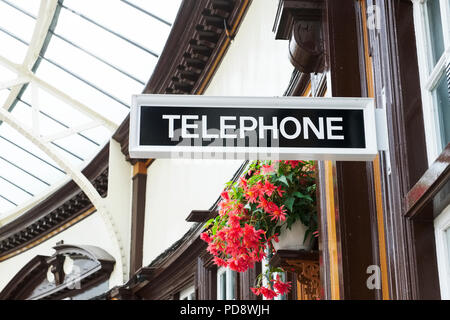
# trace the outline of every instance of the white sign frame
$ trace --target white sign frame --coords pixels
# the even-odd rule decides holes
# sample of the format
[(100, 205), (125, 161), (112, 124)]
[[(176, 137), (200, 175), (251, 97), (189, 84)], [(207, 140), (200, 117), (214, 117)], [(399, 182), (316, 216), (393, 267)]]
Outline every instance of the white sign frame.
[[(249, 159), (249, 155), (254, 156), (261, 160), (276, 159), (273, 157), (267, 158), (267, 154), (277, 154), (276, 160), (325, 160), (348, 161), (372, 161), (378, 153), (374, 99), (370, 98), (320, 98), (298, 97), (233, 97), (211, 96), (176, 95), (141, 94), (132, 96), (132, 105), (130, 113), (129, 148), (130, 157), (138, 159), (161, 158), (171, 158), (174, 153), (181, 152), (191, 153), (196, 155), (195, 159), (202, 159), (201, 155), (214, 153), (224, 155), (223, 159)], [(306, 109), (331, 110), (335, 109), (362, 110), (364, 119), (365, 142), (366, 148), (273, 148), (251, 147), (227, 147), (195, 146), (139, 146), (140, 112), (142, 106), (175, 107), (232, 108), (268, 108), (291, 109)]]

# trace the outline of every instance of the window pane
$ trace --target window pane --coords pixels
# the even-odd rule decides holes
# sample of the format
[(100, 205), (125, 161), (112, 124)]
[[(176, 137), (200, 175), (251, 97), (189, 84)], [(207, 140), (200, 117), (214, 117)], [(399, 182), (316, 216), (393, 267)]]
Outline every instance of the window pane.
[(233, 300), (237, 297), (235, 297), (236, 277), (236, 273), (235, 271), (227, 270), (228, 274), (229, 272), (229, 277), (228, 282), (229, 280), (227, 291), (227, 299), (229, 300)]
[(432, 48), (433, 66), (438, 62), (445, 49), (444, 43), (443, 30), (439, 0), (428, 0), (427, 3), (428, 16), (430, 29), (431, 46)]
[(443, 75), (433, 93), (437, 105), (440, 127), (440, 132), (442, 143), (442, 149), (450, 142), (450, 101), (447, 83), (446, 80), (445, 75)]
[(218, 299), (223, 300), (227, 299), (226, 298), (226, 272), (223, 272), (220, 276), (219, 287), (220, 285), (220, 294), (218, 298)]

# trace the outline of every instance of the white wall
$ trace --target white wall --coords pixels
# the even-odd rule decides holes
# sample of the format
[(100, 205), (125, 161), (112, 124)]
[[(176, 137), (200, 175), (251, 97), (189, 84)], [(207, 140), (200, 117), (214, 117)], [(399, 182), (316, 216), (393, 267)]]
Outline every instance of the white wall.
[[(243, 161), (156, 160), (149, 168), (147, 182), (146, 212), (144, 242), (144, 265), (150, 264), (152, 260), (178, 240), (189, 230), (193, 223), (185, 223), (185, 219), (192, 210), (205, 210), (210, 208), (219, 196), (225, 185), (232, 177)], [(206, 91), (204, 95), (227, 96), (281, 96), (287, 87), (293, 70), (288, 58), (288, 42), (276, 40), (272, 28), (277, 8), (278, 2), (271, 0), (253, 0), (237, 34)]]
[(143, 263), (148, 266), (152, 260), (178, 240), (188, 231), (193, 224), (185, 221), (191, 210), (208, 210), (215, 202), (224, 188), (226, 182), (230, 180), (243, 161), (221, 160), (157, 160), (149, 167), (147, 179), (146, 213), (145, 222)]
[(245, 17), (220, 66), (204, 95), (229, 96), (282, 96), (288, 85), (294, 68), (289, 61), (288, 40), (275, 40), (275, 35), (272, 31), (279, 1), (271, 0), (253, 0)]
[(131, 216), (132, 182), (132, 167), (129, 162), (126, 161), (125, 157), (121, 151), (121, 147), (119, 143), (112, 139), (111, 138), (110, 145), (109, 167), (108, 180), (108, 191), (107, 202), (109, 212), (116, 226), (117, 235), (123, 249), (124, 259), (121, 261), (125, 263), (123, 272), (126, 280), (128, 278), (129, 272), (130, 245), (131, 239)]

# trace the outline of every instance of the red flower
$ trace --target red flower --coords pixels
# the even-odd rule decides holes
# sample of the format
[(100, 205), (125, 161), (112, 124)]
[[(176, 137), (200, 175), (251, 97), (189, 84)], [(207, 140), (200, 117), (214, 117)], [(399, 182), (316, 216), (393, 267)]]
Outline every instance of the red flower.
[(214, 257), (213, 262), (214, 260), (214, 263), (220, 267), (227, 267), (227, 265), (228, 265), (226, 261), (218, 257)]
[(277, 188), (276, 186), (271, 183), (267, 180), (266, 180), (264, 184), (263, 190), (266, 195), (270, 197)]
[(201, 232), (200, 239), (201, 239), (206, 242), (209, 243), (212, 241), (212, 238), (210, 237), (208, 232), (203, 232), (202, 234)]
[(258, 183), (246, 191), (245, 197), (248, 201), (250, 203), (256, 203), (258, 199), (259, 198), (263, 195), (264, 191), (263, 192), (263, 187), (262, 183)]
[(265, 296), (264, 297), (271, 300), (277, 296), (279, 295), (274, 291), (271, 289), (265, 287), (261, 287), (260, 290), (261, 294)]
[(282, 197), (284, 192), (286, 191), (282, 190), (281, 186), (278, 186), (277, 188), (277, 192), (280, 197)]
[(254, 294), (259, 296), (260, 294), (261, 296), (261, 288), (259, 287), (255, 288), (251, 288), (251, 290)]
[(275, 171), (274, 164), (270, 165), (264, 165), (261, 167), (261, 171), (262, 175), (266, 175), (270, 173)]
[(290, 165), (292, 169), (294, 169), (301, 163), (303, 162), (301, 161), (285, 161), (285, 164)]
[(269, 213), (272, 217), (271, 221), (272, 220), (275, 220), (280, 221), (278, 220), (285, 221), (286, 219), (286, 210), (283, 205), (280, 207), (279, 208), (276, 204), (272, 203), (270, 207), (270, 213)]
[(247, 184), (248, 186), (247, 181), (246, 179), (245, 181), (245, 179), (241, 177), (240, 180), (240, 185), (244, 188), (242, 189), (247, 190)]
[(277, 292), (281, 295), (288, 293), (291, 287), (291, 282), (285, 282), (287, 283), (282, 282), (279, 275), (277, 275), (277, 277), (273, 286)]
[[(278, 242), (278, 234), (274, 234), (273, 226), (279, 222), (285, 222), (290, 211), (285, 207), (283, 196), (295, 192), (294, 187), (298, 187), (301, 192), (310, 184), (314, 186), (314, 178), (311, 174), (312, 162), (293, 161), (259, 162), (251, 163), (251, 169), (237, 181), (229, 183), (227, 189), (221, 193), (221, 198), (218, 205), (219, 217), (213, 221), (213, 227), (200, 235), (200, 238), (208, 244), (207, 251), (214, 256), (214, 262), (217, 266), (226, 267), (238, 272), (244, 272), (254, 267), (257, 262), (261, 262), (269, 253), (274, 251), (273, 242)], [(291, 287), (290, 282), (282, 282), (278, 276), (275, 280), (271, 280), (269, 286), (261, 286), (261, 278), (256, 288), (250, 288), (255, 295), (262, 295), (267, 299), (272, 299), (280, 294), (285, 294)], [(280, 176), (288, 174), (290, 184), (286, 186), (274, 184)], [(272, 278), (273, 271), (269, 271), (269, 278)], [(293, 174), (297, 175), (293, 180)], [(314, 236), (319, 235), (315, 231)]]
[(228, 191), (223, 191), (221, 194), (221, 196), (224, 200), (229, 201), (230, 199)]

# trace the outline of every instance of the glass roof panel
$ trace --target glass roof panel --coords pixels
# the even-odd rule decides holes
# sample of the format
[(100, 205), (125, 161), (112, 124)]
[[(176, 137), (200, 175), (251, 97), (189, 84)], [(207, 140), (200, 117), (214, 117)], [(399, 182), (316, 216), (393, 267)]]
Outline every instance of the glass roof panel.
[[(25, 15), (21, 13), (17, 10), (4, 2), (0, 2), (0, 27), (9, 31), (13, 33), (17, 36), (29, 43), (31, 40), (33, 33), (35, 24), (35, 20), (30, 17)], [(16, 27), (20, 25), (20, 28)]]
[(164, 5), (160, 5), (160, 0), (121, 0), (122, 2), (134, 5), (144, 10), (161, 18), (170, 23), (174, 22), (179, 7), (181, 3), (181, 0), (168, 0), (164, 1)]
[(34, 16), (38, 16), (40, 4), (40, 1), (36, 0), (2, 0), (4, 3), (24, 9), (26, 8), (26, 11), (30, 14)]
[[(20, 147), (15, 147), (21, 150), (32, 154), (36, 157), (40, 158), (45, 162), (57, 169), (61, 170), (57, 164), (44, 152), (30, 141), (23, 136), (15, 130), (5, 123), (0, 124), (0, 139), (10, 143), (10, 144), (14, 144)], [(13, 153), (9, 153), (2, 149), (0, 149), (6, 153), (0, 152), (0, 155), (16, 156), (15, 152)]]
[(110, 137), (110, 133), (108, 129), (103, 126), (99, 126), (101, 127), (98, 127), (86, 130), (81, 133), (84, 136), (96, 142), (101, 146), (105, 144), (108, 140)]
[(16, 78), (17, 76), (15, 73), (4, 67), (0, 65), (0, 82), (7, 81), (11, 80)]
[[(0, 55), (18, 65), (23, 63), (28, 50), (33, 50), (38, 57), (33, 69), (36, 75), (59, 91), (119, 125), (129, 112), (132, 94), (141, 93), (153, 70), (166, 41), (181, 0), (159, 1), (94, 0), (88, 1), (70, 0), (58, 1), (59, 10), (50, 13), (48, 9), (44, 14), (52, 14), (52, 20), (58, 22), (49, 28), (43, 48), (28, 48), (39, 18), (41, 0), (0, 0)], [(111, 137), (111, 131), (100, 123), (95, 127), (67, 135), (67, 130), (94, 123), (89, 114), (75, 108), (60, 97), (39, 88), (36, 96), (32, 97), (32, 85), (23, 85), (9, 112), (25, 127), (32, 130), (34, 124), (32, 102), (38, 100), (39, 134), (43, 140), (55, 134), (62, 134), (48, 141), (60, 157), (75, 168), (82, 169), (92, 159)], [(31, 199), (43, 196), (50, 188), (67, 179), (66, 173), (44, 152), (3, 121), (0, 125), (0, 218)], [(0, 83), (5, 83), (19, 76), (0, 65)], [(4, 106), (6, 100), (13, 91), (9, 88), (0, 90), (0, 107)]]
[(98, 146), (89, 142), (81, 137), (77, 135), (73, 135), (66, 137), (53, 141), (60, 146), (66, 149), (71, 151), (72, 153), (77, 155), (86, 161), (90, 161), (95, 155), (98, 150)]
[(0, 55), (4, 57), (17, 64), (22, 63), (26, 55), (27, 50), (27, 46), (5, 33), (0, 25)]
[[(64, 0), (64, 6), (86, 17), (95, 21), (106, 28), (119, 34), (133, 42), (147, 48), (151, 51), (159, 55), (163, 48), (166, 39), (170, 31), (170, 26), (157, 20), (129, 5), (124, 2), (117, 0), (100, 0), (94, 1)], [(127, 24), (117, 23), (119, 21), (127, 21)], [(109, 14), (104, 14), (107, 7)]]
[(10, 181), (9, 183), (10, 185), (14, 184), (16, 188), (11, 188), (20, 194), (25, 193), (25, 195), (33, 196), (41, 192), (42, 188), (45, 184), (31, 175), (20, 169), (12, 165), (7, 161), (9, 159), (1, 157), (0, 160), (0, 177), (5, 181)]
[(34, 195), (27, 190), (11, 181), (11, 180), (0, 175), (0, 194), (4, 195), (6, 198), (17, 204), (23, 202), (24, 202), (32, 198)]
[(0, 193), (0, 219), (4, 218), (6, 216), (5, 214), (16, 207), (16, 205), (11, 203), (3, 198), (4, 196), (3, 197)]
[[(66, 125), (75, 126), (79, 126), (88, 122), (92, 120), (88, 116), (73, 108), (56, 97), (44, 90), (38, 90), (39, 102), (39, 108), (41, 112), (51, 117), (57, 121)], [(31, 109), (31, 103), (32, 99), (30, 90), (26, 90), (21, 98)]]
[(130, 97), (130, 92), (141, 92), (143, 85), (115, 70), (67, 43), (55, 37), (51, 42), (47, 50), (45, 57), (53, 61), (62, 66), (66, 66), (68, 70), (77, 74), (77, 75), (105, 91), (113, 93), (119, 100), (129, 103)]
[[(67, 10), (62, 10), (54, 33), (68, 39), (80, 47), (87, 49), (95, 55), (124, 70), (133, 75), (142, 81), (146, 82), (157, 61), (157, 58), (110, 33), (81, 18)], [(120, 25), (127, 23), (121, 22)], [(88, 33), (88, 37), (84, 36)]]
[(27, 172), (37, 180), (41, 182), (43, 188), (65, 177), (65, 174), (56, 166), (51, 161), (45, 162), (46, 159), (36, 157), (31, 155), (26, 149), (21, 146), (17, 146), (11, 143), (12, 141), (0, 134), (0, 148), (2, 151), (0, 155), (1, 162), (6, 162), (12, 167), (18, 167)]
[[(129, 111), (127, 107), (107, 96), (96, 89), (55, 66), (46, 61), (42, 61), (36, 73), (36, 75), (52, 85), (58, 88), (64, 92), (69, 93), (76, 87), (77, 94), (75, 98), (82, 103), (99, 113), (105, 115), (110, 119), (118, 124), (125, 118)], [(125, 102), (129, 106), (130, 101)], [(113, 95), (114, 91), (110, 94)], [(131, 101), (131, 93), (130, 94), (130, 99)]]

